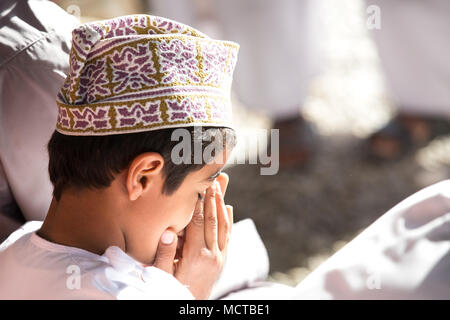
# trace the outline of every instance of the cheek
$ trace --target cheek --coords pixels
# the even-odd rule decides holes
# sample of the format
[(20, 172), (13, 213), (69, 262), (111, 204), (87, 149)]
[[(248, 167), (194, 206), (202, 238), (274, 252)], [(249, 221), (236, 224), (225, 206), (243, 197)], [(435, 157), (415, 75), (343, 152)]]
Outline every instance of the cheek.
[[(172, 227), (179, 231), (183, 230), (191, 220), (195, 209), (196, 202), (198, 198), (197, 193), (195, 193), (195, 197), (190, 196), (183, 201), (179, 198), (177, 205), (177, 208), (173, 208), (173, 213), (176, 213), (172, 216), (172, 220), (170, 223)], [(177, 201), (176, 199), (172, 201)]]
[(198, 199), (198, 193), (196, 192), (195, 191), (194, 195), (190, 201), (186, 203), (189, 203), (189, 205), (185, 208), (184, 213), (185, 225), (187, 225), (192, 219), (195, 209)]
[(187, 207), (185, 212), (186, 212), (185, 216), (187, 221), (186, 224), (188, 224), (191, 220), (193, 216), (195, 209), (198, 198), (197, 193), (196, 195), (192, 201), (191, 201), (189, 206)]
[(169, 201), (173, 204), (172, 210), (165, 212), (172, 212), (172, 217), (170, 223), (171, 226), (177, 230), (182, 230), (188, 225), (192, 218), (198, 199), (198, 194), (207, 189), (203, 187), (200, 191), (197, 187), (196, 189), (186, 190), (186, 192), (181, 192), (171, 197)]

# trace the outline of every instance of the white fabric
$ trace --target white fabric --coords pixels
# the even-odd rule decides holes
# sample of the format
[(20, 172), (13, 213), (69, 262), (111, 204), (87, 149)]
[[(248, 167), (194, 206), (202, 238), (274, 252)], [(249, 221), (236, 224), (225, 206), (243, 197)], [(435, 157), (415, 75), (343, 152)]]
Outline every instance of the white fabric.
[[(108, 248), (102, 256), (81, 249), (52, 243), (38, 236), (35, 232), (41, 227), (42, 222), (29, 222), (12, 234), (0, 247), (0, 299), (193, 299), (191, 292), (171, 275), (154, 267), (144, 267), (125, 253), (120, 248), (113, 246)], [(74, 278), (79, 275), (79, 286)]]
[[(144, 267), (117, 247), (110, 247), (100, 256), (81, 249), (52, 243), (38, 236), (35, 232), (43, 222), (34, 221), (27, 223), (9, 237), (0, 247), (0, 299), (193, 299), (189, 290), (170, 274), (153, 267)], [(254, 297), (255, 291), (250, 292), (249, 288), (255, 287), (254, 283), (259, 283), (257, 292), (261, 296), (261, 292), (274, 285), (262, 282), (267, 276), (269, 268), (267, 252), (259, 236), (252, 220), (247, 219), (234, 224), (225, 265), (221, 275), (213, 289), (210, 299), (218, 299), (236, 291), (244, 290), (242, 296)], [(79, 268), (79, 290), (73, 281), (75, 274), (73, 268)]]
[(230, 238), (227, 251), (228, 251), (224, 267), (222, 272), (214, 287), (211, 295), (211, 299), (218, 299), (229, 294), (230, 292), (239, 291), (243, 289), (248, 288), (254, 283), (263, 281), (267, 278), (269, 271), (269, 259), (267, 251), (258, 233), (253, 220), (249, 219), (245, 219), (234, 224)]
[(294, 298), (299, 299), (450, 299), (450, 179), (422, 190), (403, 201), (381, 217), (343, 248), (316, 269), (296, 287)]
[[(321, 14), (318, 1), (302, 0), (282, 0), (278, 1), (266, 0), (212, 0), (212, 7), (224, 37), (239, 42), (241, 47), (235, 73), (235, 89), (244, 103), (252, 108), (256, 108), (274, 118), (288, 116), (297, 113), (306, 95), (306, 89), (313, 75), (317, 73), (322, 60), (318, 48), (321, 36), (317, 17)], [(390, 92), (396, 107), (405, 112), (438, 116), (450, 116), (450, 65), (448, 57), (450, 53), (450, 41), (448, 41), (450, 26), (450, 0), (366, 0), (366, 6), (375, 5), (379, 6), (381, 15), (381, 29), (369, 30), (376, 42)], [(199, 20), (193, 9), (198, 2), (193, 0), (150, 0), (155, 13), (195, 25)]]
[(381, 29), (374, 29), (369, 32), (375, 39), (385, 74), (388, 88), (391, 92), (393, 101), (400, 111), (416, 114), (425, 114), (437, 116), (450, 116), (450, 17), (450, 1), (446, 0), (366, 0), (366, 5), (376, 5), (380, 7)]
[(317, 1), (312, 0), (281, 0), (277, 1), (269, 0), (229, 0), (225, 1), (214, 0), (217, 9), (216, 13), (224, 32), (224, 37), (236, 41), (241, 44), (239, 59), (235, 73), (235, 87), (239, 96), (245, 104), (262, 112), (273, 118), (282, 118), (298, 115), (306, 96), (306, 91), (312, 76), (318, 72), (320, 62), (318, 46), (321, 37), (317, 23), (318, 7)]
[(48, 160), (46, 145), (55, 127), (57, 112), (55, 100), (56, 94), (63, 82), (69, 65), (68, 55), (71, 39), (71, 30), (78, 25), (78, 20), (50, 1), (38, 0), (23, 1), (11, 0), (1, 0), (0, 6), (0, 168), (0, 212), (7, 211), (15, 201), (26, 220), (43, 220), (51, 199), (52, 188), (47, 172)]

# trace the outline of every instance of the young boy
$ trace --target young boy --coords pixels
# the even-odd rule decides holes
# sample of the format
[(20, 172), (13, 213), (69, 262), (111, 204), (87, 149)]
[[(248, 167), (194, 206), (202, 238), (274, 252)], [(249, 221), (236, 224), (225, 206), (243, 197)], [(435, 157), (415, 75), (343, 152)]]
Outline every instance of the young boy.
[[(70, 61), (70, 72), (57, 98), (58, 114), (56, 129), (48, 145), (50, 178), (54, 188), (52, 202), (43, 224), (34, 222), (15, 232), (0, 248), (0, 299), (74, 299), (157, 298), (208, 299), (222, 268), (233, 221), (232, 207), (223, 204), (228, 178), (220, 173), (236, 142), (231, 119), (230, 89), (238, 48), (236, 43), (214, 40), (188, 26), (167, 19), (145, 15), (136, 15), (85, 24), (74, 30)], [(183, 141), (182, 164), (178, 151)], [(179, 141), (180, 133), (189, 140)]]

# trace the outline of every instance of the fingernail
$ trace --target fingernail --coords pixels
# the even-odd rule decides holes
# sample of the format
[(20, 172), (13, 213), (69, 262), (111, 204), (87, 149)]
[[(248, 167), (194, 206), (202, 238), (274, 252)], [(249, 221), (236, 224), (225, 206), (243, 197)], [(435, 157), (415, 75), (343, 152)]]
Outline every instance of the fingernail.
[(162, 235), (161, 238), (161, 242), (166, 245), (172, 244), (172, 243), (174, 240), (174, 235), (173, 233), (169, 231), (165, 231)]

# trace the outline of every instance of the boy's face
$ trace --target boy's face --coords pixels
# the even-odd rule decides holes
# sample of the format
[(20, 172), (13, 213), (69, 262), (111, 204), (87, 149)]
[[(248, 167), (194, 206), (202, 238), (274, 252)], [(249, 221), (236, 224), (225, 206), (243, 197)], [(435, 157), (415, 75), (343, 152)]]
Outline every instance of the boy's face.
[(214, 184), (231, 153), (230, 149), (219, 152), (214, 162), (205, 165), (199, 170), (189, 173), (177, 190), (169, 196), (162, 193), (163, 185), (165, 180), (162, 175), (162, 171), (149, 182), (150, 185), (147, 192), (143, 192), (141, 196), (132, 204), (132, 213), (126, 215), (127, 243), (127, 253), (139, 261), (146, 264), (152, 264), (160, 237), (166, 229), (170, 229), (177, 233), (181, 233), (190, 221), (193, 215), (194, 210), (199, 194), (203, 195), (207, 188)]

